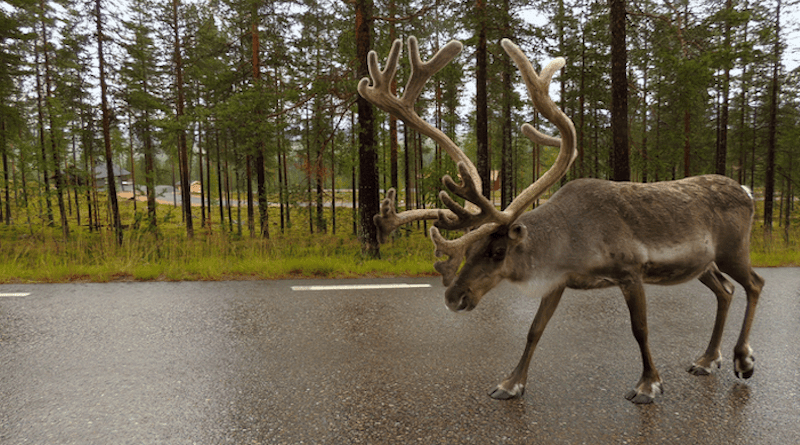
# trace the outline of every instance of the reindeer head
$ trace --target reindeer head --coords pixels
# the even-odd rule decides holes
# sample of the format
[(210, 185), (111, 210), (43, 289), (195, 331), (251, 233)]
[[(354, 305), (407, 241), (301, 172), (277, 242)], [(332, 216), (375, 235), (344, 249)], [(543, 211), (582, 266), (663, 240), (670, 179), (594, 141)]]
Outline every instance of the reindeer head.
[[(524, 241), (524, 226), (514, 223), (535, 200), (564, 175), (577, 155), (575, 129), (573, 123), (555, 104), (549, 96), (549, 87), (553, 74), (565, 64), (564, 59), (556, 59), (546, 66), (539, 75), (517, 45), (504, 38), (501, 45), (517, 66), (527, 87), (530, 99), (538, 111), (558, 128), (563, 137), (559, 138), (544, 135), (528, 124), (523, 124), (521, 130), (529, 139), (539, 144), (561, 147), (554, 166), (529, 186), (502, 211), (497, 209), (492, 202), (481, 194), (481, 180), (475, 166), (459, 147), (437, 128), (422, 119), (413, 108), (427, 80), (451, 61), (463, 49), (460, 42), (452, 41), (439, 50), (428, 62), (422, 62), (416, 38), (410, 36), (408, 43), (411, 74), (401, 98), (391, 93), (389, 87), (395, 75), (401, 47), (400, 39), (393, 42), (384, 71), (379, 69), (376, 52), (371, 51), (368, 56), (369, 72), (373, 82), (366, 78), (359, 81), (358, 90), (362, 97), (384, 110), (402, 119), (410, 127), (432, 139), (451, 156), (457, 165), (461, 181), (457, 183), (447, 174), (442, 179), (444, 186), (452, 193), (466, 201), (463, 207), (442, 190), (438, 196), (447, 209), (433, 209), (411, 210), (397, 213), (394, 204), (395, 190), (390, 190), (374, 220), (379, 229), (379, 239), (383, 243), (398, 226), (421, 219), (436, 220), (430, 231), (437, 257), (448, 256), (448, 260), (436, 262), (435, 268), (442, 275), (444, 285), (448, 287), (446, 294), (447, 306), (454, 310), (469, 310), (475, 307), (482, 296), (503, 279), (510, 277), (506, 257), (509, 247)], [(439, 230), (466, 231), (461, 237), (449, 241), (442, 236)], [(466, 257), (465, 266), (458, 272)]]

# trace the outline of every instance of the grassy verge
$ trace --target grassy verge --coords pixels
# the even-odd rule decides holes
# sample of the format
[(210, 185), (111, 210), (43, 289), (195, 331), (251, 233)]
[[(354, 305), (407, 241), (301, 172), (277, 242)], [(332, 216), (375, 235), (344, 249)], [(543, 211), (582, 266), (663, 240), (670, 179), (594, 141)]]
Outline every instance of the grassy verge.
[(782, 227), (774, 228), (771, 235), (767, 235), (762, 227), (756, 227), (751, 235), (751, 261), (755, 266), (760, 267), (800, 266), (800, 229), (796, 224), (787, 231)]
[[(65, 240), (59, 227), (19, 225), (0, 225), (0, 283), (29, 282), (57, 282), (78, 281), (103, 282), (123, 280), (198, 280), (302, 278), (309, 277), (418, 276), (435, 275), (433, 247), (421, 230), (399, 236), (381, 248), (381, 260), (370, 259), (362, 255), (360, 243), (352, 233), (352, 210), (337, 209), (337, 234), (309, 234), (307, 210), (297, 209), (291, 214), (295, 225), (281, 232), (279, 209), (270, 209), (270, 239), (250, 238), (246, 223), (240, 235), (237, 225), (221, 227), (217, 223), (202, 228), (195, 218), (195, 237), (187, 238), (179, 211), (166, 206), (160, 206), (157, 232), (147, 228), (144, 223), (125, 229), (122, 246), (116, 245), (114, 232), (105, 228), (92, 231), (72, 223), (70, 236)], [(122, 202), (123, 222), (142, 220), (141, 205), (138, 214), (134, 214), (131, 202)], [(331, 227), (332, 217), (328, 209), (326, 216), (327, 224)]]
[[(296, 225), (280, 233), (278, 209), (271, 209), (271, 239), (250, 238), (246, 226), (241, 236), (236, 228), (214, 226), (202, 228), (198, 222), (193, 239), (187, 239), (178, 211), (161, 205), (158, 232), (143, 227), (126, 229), (122, 245), (117, 246), (113, 233), (106, 229), (90, 231), (73, 223), (71, 236), (64, 240), (60, 228), (22, 225), (0, 226), (0, 283), (141, 280), (207, 280), (305, 278), (317, 277), (330, 278), (405, 276), (435, 276), (433, 248), (422, 229), (409, 231), (381, 247), (381, 260), (368, 259), (362, 255), (360, 243), (352, 233), (352, 212), (346, 208), (337, 211), (337, 234), (308, 234), (308, 210), (296, 209), (292, 215)], [(800, 266), (800, 231), (795, 224), (787, 234), (781, 226), (775, 228), (771, 237), (765, 236), (763, 228), (757, 223), (751, 237), (751, 259), (757, 267)], [(130, 202), (123, 202), (123, 221), (135, 221), (137, 217)], [(329, 226), (333, 220), (329, 212), (326, 217)]]
[(383, 247), (380, 260), (368, 259), (361, 255), (359, 242), (331, 235), (297, 238), (275, 237), (269, 240), (233, 239), (225, 234), (200, 235), (193, 239), (156, 237), (152, 235), (129, 236), (117, 247), (112, 233), (102, 232), (89, 235), (81, 234), (66, 240), (50, 236), (26, 238), (12, 243), (4, 242), (0, 262), (0, 283), (19, 282), (109, 281), (120, 280), (211, 280), (234, 279), (270, 279), (300, 277), (420, 276), (434, 274), (432, 248), (428, 240), (419, 235), (399, 239)]

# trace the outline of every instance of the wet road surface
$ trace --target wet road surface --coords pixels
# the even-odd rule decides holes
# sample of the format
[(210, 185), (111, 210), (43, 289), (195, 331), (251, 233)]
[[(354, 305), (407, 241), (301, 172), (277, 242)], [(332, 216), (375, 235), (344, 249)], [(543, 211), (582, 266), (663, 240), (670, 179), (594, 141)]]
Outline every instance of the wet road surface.
[[(744, 315), (744, 293), (738, 285), (723, 342), (724, 365), (714, 376), (697, 378), (684, 371), (708, 344), (716, 305), (715, 297), (697, 281), (675, 287), (647, 287), (651, 347), (666, 390), (653, 405), (636, 406), (622, 397), (638, 380), (642, 364), (619, 290), (567, 291), (535, 354), (525, 395), (519, 400), (494, 401), (486, 394), (515, 367), (539, 299), (525, 296), (524, 289), (505, 283), (490, 293), (472, 313), (455, 314), (446, 309), (439, 279), (406, 279), (346, 281), (282, 281), (20, 285), (0, 285), (0, 444), (216, 444), (383, 443), (664, 444), (800, 444), (800, 269), (760, 269), (766, 281), (750, 341), (757, 359), (754, 377), (746, 381), (734, 378), (731, 353)], [(406, 283), (432, 286), (404, 289), (292, 290), (292, 286), (354, 284)]]

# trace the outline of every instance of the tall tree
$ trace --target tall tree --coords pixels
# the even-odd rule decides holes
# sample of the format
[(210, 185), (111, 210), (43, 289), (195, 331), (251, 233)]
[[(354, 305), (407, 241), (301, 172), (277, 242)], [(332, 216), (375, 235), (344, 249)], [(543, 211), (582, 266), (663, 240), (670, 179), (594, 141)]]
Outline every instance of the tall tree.
[[(377, 236), (377, 229), (373, 221), (373, 216), (379, 212), (377, 153), (375, 144), (374, 113), (372, 105), (365, 99), (359, 95), (357, 99), (358, 119), (359, 175), (359, 214), (362, 248), (362, 252), (369, 258), (380, 258), (380, 251)], [(372, 0), (355, 0), (355, 34), (358, 64), (357, 78), (362, 78), (368, 76), (367, 56), (371, 48), (373, 15), (374, 4)]]
[[(715, 157), (715, 172), (721, 175), (725, 175), (727, 171), (728, 131), (729, 111), (730, 81), (730, 74), (732, 62), (729, 57), (723, 57), (722, 100), (719, 122), (719, 133)], [(726, 0), (725, 5), (723, 24), (723, 53), (728, 54), (732, 52), (731, 47), (731, 16), (733, 12), (733, 7), (732, 0)]]
[(772, 73), (770, 87), (767, 156), (765, 169), (764, 212), (764, 225), (766, 234), (771, 234), (773, 223), (773, 216), (775, 181), (775, 160), (777, 140), (777, 127), (780, 92), (780, 84), (779, 80), (781, 61), (781, 29), (780, 25), (781, 5), (781, 0), (776, 0), (775, 13), (775, 20), (773, 50)]
[(0, 201), (5, 207), (4, 211), (0, 208), (0, 221), (5, 221), (6, 225), (10, 225), (12, 220), (10, 196), (10, 189), (13, 187), (9, 172), (9, 141), (15, 130), (21, 130), (23, 123), (22, 114), (16, 103), (19, 92), (17, 79), (23, 76), (24, 62), (22, 55), (22, 46), (33, 37), (22, 30), (24, 19), (33, 8), (35, 4), (33, 0), (12, 3), (13, 9), (0, 8), (0, 152), (2, 156), (5, 196)]
[(488, 73), (488, 50), (487, 45), (488, 33), (487, 0), (475, 0), (475, 19), (476, 28), (475, 33), (477, 38), (475, 55), (476, 59), (476, 128), (477, 158), (476, 167), (482, 182), (482, 192), (487, 198), (491, 197), (491, 167), (489, 145), (489, 138), (488, 95), (487, 91)]
[(611, 52), (611, 88), (612, 92), (611, 101), (611, 122), (613, 146), (613, 179), (617, 181), (626, 181), (630, 179), (628, 124), (628, 90), (627, 67), (626, 28), (626, 0), (609, 0), (610, 6)]
[[(509, 57), (503, 55), (501, 59), (502, 63), (502, 114), (501, 125), (502, 129), (501, 162), (501, 205), (504, 209), (511, 203), (514, 197), (514, 175), (512, 139), (512, 125), (513, 121), (512, 110), (512, 104), (514, 93), (511, 77), (513, 67)], [(502, 26), (501, 33), (503, 37), (513, 39), (510, 4), (509, 0), (504, 0), (500, 14), (502, 18)]]
[[(260, 136), (255, 142), (255, 147), (254, 166), (256, 170), (257, 192), (257, 196), (259, 207), (260, 232), (263, 239), (269, 238), (268, 209), (266, 186), (265, 141)], [(256, 92), (260, 91), (261, 85), (260, 44), (258, 2), (253, 2), (251, 12), (251, 48), (252, 54), (251, 63), (254, 88)], [(255, 109), (257, 121), (261, 121), (263, 110), (259, 103)]]
[(134, 0), (131, 4), (132, 19), (123, 23), (132, 35), (123, 46), (127, 54), (120, 73), (125, 84), (124, 97), (135, 119), (134, 125), (135, 133), (141, 142), (144, 159), (148, 220), (151, 228), (155, 228), (157, 224), (156, 212), (155, 175), (155, 150), (153, 136), (154, 129), (153, 118), (163, 106), (156, 94), (157, 81), (160, 73), (156, 64), (159, 58), (156, 50), (151, 28), (153, 18), (151, 14), (154, 5), (148, 0)]
[(180, 0), (172, 0), (171, 7), (170, 23), (173, 40), (173, 67), (175, 74), (175, 91), (176, 95), (175, 114), (177, 137), (177, 146), (180, 168), (181, 198), (187, 236), (191, 239), (194, 234), (192, 216), (191, 197), (187, 141), (184, 118), (185, 96), (184, 90), (182, 46), (180, 32), (179, 10)]
[(107, 184), (106, 184), (112, 215), (117, 244), (121, 246), (123, 239), (123, 234), (120, 213), (118, 204), (117, 195), (113, 165), (113, 156), (111, 140), (110, 123), (110, 112), (108, 106), (108, 88), (106, 80), (106, 69), (104, 53), (104, 42), (105, 38), (103, 30), (103, 16), (101, 6), (101, 0), (95, 0), (95, 14), (97, 34), (97, 50), (101, 96), (102, 123), (107, 175)]
[(45, 200), (46, 206), (46, 214), (47, 224), (52, 226), (54, 222), (52, 207), (50, 184), (49, 165), (47, 150), (45, 127), (45, 101), (46, 99), (42, 84), (42, 78), (40, 66), (41, 54), (40, 45), (36, 44), (34, 48), (35, 65), (36, 97), (37, 118), (38, 142), (41, 153), (41, 160), (40, 167), (42, 174), (43, 190), (42, 194)]
[[(393, 115), (389, 114), (389, 133), (390, 155), (390, 186), (396, 190), (399, 190), (399, 174), (398, 161), (399, 147), (397, 121), (399, 120)], [(397, 11), (397, 7), (396, 0), (389, 0), (389, 39), (392, 43), (397, 37), (397, 28), (395, 19)], [(397, 79), (393, 78), (390, 87), (391, 94), (397, 94)]]
[(53, 172), (53, 178), (55, 182), (57, 199), (59, 209), (62, 233), (65, 238), (69, 236), (69, 228), (64, 199), (64, 185), (62, 175), (62, 169), (60, 161), (58, 139), (56, 125), (55, 111), (53, 105), (54, 100), (52, 72), (50, 57), (51, 51), (51, 47), (49, 38), (50, 30), (48, 24), (50, 20), (47, 16), (47, 9), (44, 0), (40, 0), (39, 7), (39, 15), (41, 30), (40, 38), (42, 42), (42, 50), (44, 62), (44, 83), (45, 101), (49, 125), (49, 133)]

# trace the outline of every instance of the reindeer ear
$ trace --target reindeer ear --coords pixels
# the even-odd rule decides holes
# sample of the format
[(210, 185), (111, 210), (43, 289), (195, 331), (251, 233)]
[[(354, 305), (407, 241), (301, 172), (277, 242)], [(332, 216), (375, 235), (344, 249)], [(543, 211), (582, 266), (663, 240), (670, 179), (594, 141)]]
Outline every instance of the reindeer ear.
[(508, 235), (509, 239), (518, 242), (523, 240), (527, 235), (527, 227), (524, 225), (519, 223), (515, 223), (509, 228)]

